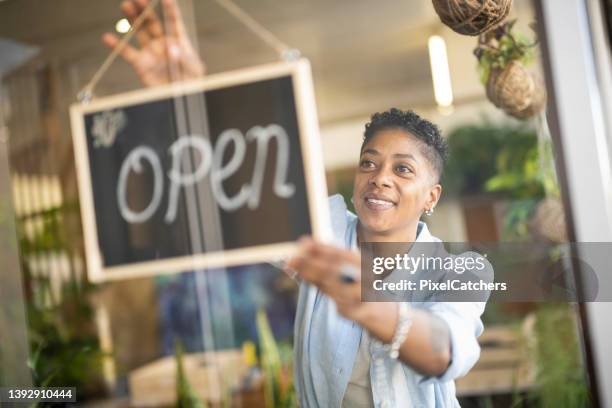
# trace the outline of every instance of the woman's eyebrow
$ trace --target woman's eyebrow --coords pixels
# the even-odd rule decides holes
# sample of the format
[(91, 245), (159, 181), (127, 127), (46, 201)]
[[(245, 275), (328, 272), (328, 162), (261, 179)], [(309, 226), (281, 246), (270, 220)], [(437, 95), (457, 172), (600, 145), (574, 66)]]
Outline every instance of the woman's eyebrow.
[(415, 156), (409, 153), (398, 153), (393, 155), (394, 158), (399, 158), (410, 159), (416, 162), (418, 162), (418, 161)]
[[(410, 153), (397, 153), (392, 156), (394, 158), (406, 159), (410, 159), (416, 162), (418, 162), (418, 161), (414, 155)], [(361, 154), (362, 155), (366, 154), (375, 155), (375, 156), (380, 154), (377, 150), (370, 148), (366, 149), (364, 149)]]
[(364, 154), (378, 155), (380, 153), (376, 150), (371, 148), (367, 148), (369, 149), (365, 149), (361, 152), (362, 156)]

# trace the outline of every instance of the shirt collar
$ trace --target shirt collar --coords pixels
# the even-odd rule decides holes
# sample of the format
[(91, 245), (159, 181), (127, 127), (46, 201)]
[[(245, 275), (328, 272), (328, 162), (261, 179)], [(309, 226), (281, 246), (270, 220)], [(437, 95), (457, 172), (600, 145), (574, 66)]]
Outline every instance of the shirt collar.
[(418, 221), (417, 232), (417, 237), (415, 241), (416, 242), (433, 242), (435, 241), (433, 237), (429, 231), (426, 223), (422, 221)]

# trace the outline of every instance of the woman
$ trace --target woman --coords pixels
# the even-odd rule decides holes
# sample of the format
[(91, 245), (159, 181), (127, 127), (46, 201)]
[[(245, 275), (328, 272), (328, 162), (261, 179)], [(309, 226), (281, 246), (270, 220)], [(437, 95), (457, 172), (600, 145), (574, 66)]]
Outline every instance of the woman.
[[(458, 406), (453, 380), (467, 373), (479, 357), (479, 347), (476, 339), (483, 329), (480, 319), (485, 303), (449, 303), (433, 302), (416, 304), (385, 302), (362, 302), (359, 278), (346, 276), (347, 270), (360, 268), (360, 258), (356, 251), (360, 242), (439, 242), (419, 219), (423, 213), (431, 214), (443, 191), (439, 183), (446, 154), (446, 145), (437, 128), (414, 113), (393, 109), (374, 115), (366, 126), (352, 198), (357, 215), (351, 214), (340, 196), (330, 197), (332, 223), (336, 238), (336, 246), (320, 244), (309, 239), (302, 239), (299, 254), (288, 263), (287, 269), (298, 273), (301, 282), (295, 328), (295, 382), (301, 407), (447, 407)], [(120, 53), (134, 68), (145, 85), (150, 86), (170, 81), (170, 71), (182, 79), (204, 75), (205, 70), (187, 37), (179, 11), (173, 0), (164, 0), (163, 4), (169, 32), (164, 33), (161, 23), (153, 13), (147, 16), (138, 37), (142, 48), (126, 47)], [(127, 0), (122, 3), (123, 11), (131, 22), (144, 11), (149, 0)], [(111, 48), (117, 47), (118, 40), (113, 34), (105, 34), (102, 41)]]
[[(440, 407), (457, 406), (453, 379), (466, 374), (479, 357), (479, 348), (476, 338), (483, 330), (480, 318), (485, 304), (475, 302), (453, 303), (415, 303), (409, 312), (410, 328), (399, 348), (399, 363), (385, 352), (368, 345), (370, 337), (385, 344), (392, 343), (401, 323), (398, 303), (361, 302), (360, 283), (347, 284), (341, 277), (343, 265), (351, 264), (358, 268), (361, 260), (355, 252), (304, 240), (300, 254), (288, 263), (307, 284), (301, 284), (295, 333), (296, 382), (302, 406), (314, 407), (353, 406), (415, 406)], [(392, 110), (374, 115), (366, 127), (352, 198), (357, 215), (348, 212), (342, 199), (337, 196), (330, 199), (332, 221), (338, 244), (354, 250), (359, 242), (437, 242), (420, 218), (423, 213), (431, 213), (439, 199), (442, 190), (439, 181), (447, 148), (436, 127), (414, 113)], [(384, 359), (384, 368), (370, 367), (371, 355)]]

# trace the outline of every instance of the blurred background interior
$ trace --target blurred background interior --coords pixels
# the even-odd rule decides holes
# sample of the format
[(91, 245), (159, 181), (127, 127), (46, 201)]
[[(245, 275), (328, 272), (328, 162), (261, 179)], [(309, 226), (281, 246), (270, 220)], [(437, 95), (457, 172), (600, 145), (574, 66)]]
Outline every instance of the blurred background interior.
[[(27, 320), (15, 323), (13, 336), (29, 354), (29, 369), (25, 371), (36, 385), (76, 386), (81, 403), (92, 406), (171, 406), (178, 402), (213, 406), (293, 406), (294, 398), (291, 380), (291, 341), (297, 289), (294, 283), (269, 265), (252, 265), (207, 273), (203, 287), (194, 272), (93, 285), (87, 282), (68, 111), (80, 88), (90, 79), (109, 52), (99, 41), (103, 32), (129, 30), (119, 11), (120, 1), (0, 0), (0, 120), (7, 143), (13, 209), (3, 202), (2, 217), (14, 215), (20, 255), (11, 279), (22, 279)], [(568, 240), (565, 214), (555, 170), (555, 152), (544, 113), (519, 121), (494, 106), (487, 97), (482, 68), (473, 53), (478, 38), (459, 35), (441, 23), (429, 0), (329, 1), (236, 0), (240, 7), (311, 61), (329, 192), (350, 196), (364, 125), (372, 113), (394, 107), (413, 109), (440, 126), (449, 143), (452, 155), (443, 182), (445, 193), (433, 216), (426, 220), (435, 236), (454, 242), (532, 242), (562, 243)], [(565, 304), (502, 303), (487, 306), (481, 358), (474, 369), (456, 383), (462, 407), (591, 406), (580, 318), (574, 306)], [(210, 74), (278, 60), (276, 54), (212, 0), (180, 3)], [(98, 84), (95, 96), (110, 95), (142, 87), (128, 63), (117, 60)], [(529, 25), (536, 20), (534, 4), (527, 0), (514, 0), (510, 18), (518, 20), (513, 28), (531, 41), (536, 35)], [(435, 95), (434, 75), (444, 76), (444, 59), (448, 61), (451, 82)], [(543, 79), (541, 48), (536, 44), (529, 70)], [(21, 374), (19, 370), (8, 372), (6, 358), (0, 368), (0, 382)], [(206, 297), (209, 309), (202, 309), (199, 298)]]

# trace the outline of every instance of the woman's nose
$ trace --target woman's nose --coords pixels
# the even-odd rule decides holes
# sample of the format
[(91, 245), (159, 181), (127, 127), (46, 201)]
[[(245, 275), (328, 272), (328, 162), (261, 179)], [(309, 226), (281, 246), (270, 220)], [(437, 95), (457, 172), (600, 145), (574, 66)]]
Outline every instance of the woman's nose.
[(391, 176), (390, 171), (384, 168), (380, 168), (376, 173), (374, 173), (370, 179), (370, 183), (378, 187), (391, 187)]

